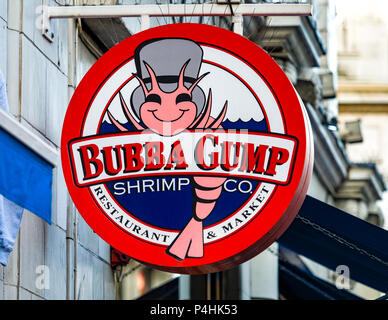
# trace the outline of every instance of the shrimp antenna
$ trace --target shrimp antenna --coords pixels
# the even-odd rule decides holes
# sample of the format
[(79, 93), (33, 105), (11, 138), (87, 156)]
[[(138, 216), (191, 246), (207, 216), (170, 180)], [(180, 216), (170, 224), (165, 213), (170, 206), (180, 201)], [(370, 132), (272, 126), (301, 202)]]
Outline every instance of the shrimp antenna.
[(189, 89), (188, 88), (190, 95), (193, 90), (202, 79), (210, 73), (211, 72), (206, 72), (206, 73), (200, 76)]
[(146, 67), (151, 78), (151, 82), (152, 88), (151, 90), (156, 90), (156, 89), (160, 90), (160, 88), (155, 74), (151, 67), (144, 61), (143, 62)]
[(122, 95), (120, 91), (119, 92), (119, 97), (122, 109), (128, 121), (129, 121), (134, 125), (137, 130), (144, 130), (144, 129), (134, 118), (130, 112)]
[(149, 92), (144, 82), (137, 74), (133, 73), (132, 74), (133, 76), (137, 78), (137, 79), (141, 85), (143, 89), (145, 95), (147, 95)]
[(204, 128), (204, 127), (208, 121), (208, 120), (210, 116), (212, 105), (212, 92), (210, 88), (209, 91), (206, 106), (202, 113), (198, 116), (197, 120), (191, 125), (191, 128)]
[(182, 87), (184, 86), (184, 73), (187, 66), (191, 59), (188, 59), (183, 66), (180, 72), (179, 77), (179, 85), (177, 86)]
[(209, 127), (213, 129), (215, 129), (219, 127), (223, 120), (226, 114), (228, 103), (228, 101), (226, 101), (222, 110), (219, 116), (211, 123)]
[(117, 129), (123, 132), (128, 131), (128, 129), (127, 129), (116, 120), (112, 115), (108, 109), (107, 114), (110, 120), (114, 125)]

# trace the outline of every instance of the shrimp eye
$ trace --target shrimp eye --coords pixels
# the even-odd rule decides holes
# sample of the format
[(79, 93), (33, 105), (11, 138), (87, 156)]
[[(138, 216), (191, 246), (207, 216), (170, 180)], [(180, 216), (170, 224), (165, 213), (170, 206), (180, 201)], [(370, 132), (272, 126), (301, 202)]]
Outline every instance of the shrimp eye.
[(160, 104), (161, 104), (161, 97), (159, 95), (155, 94), (150, 94), (145, 98), (145, 102), (154, 102)]
[(180, 103), (181, 102), (187, 101), (191, 101), (191, 96), (189, 94), (183, 93), (184, 94), (179, 94), (176, 98), (176, 104)]

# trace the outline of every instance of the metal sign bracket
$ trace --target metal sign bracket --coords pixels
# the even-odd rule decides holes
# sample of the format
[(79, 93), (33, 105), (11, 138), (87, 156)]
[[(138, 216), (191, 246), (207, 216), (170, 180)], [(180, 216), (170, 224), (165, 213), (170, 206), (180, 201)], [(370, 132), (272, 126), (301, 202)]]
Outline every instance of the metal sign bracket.
[(141, 31), (150, 27), (150, 17), (171, 17), (194, 16), (231, 16), (234, 24), (234, 32), (242, 35), (243, 31), (243, 16), (312, 16), (312, 4), (270, 4), (266, 3), (252, 4), (241, 4), (233, 2), (219, 3), (210, 2), (201, 4), (157, 4), (135, 5), (87, 6), (50, 6), (44, 5), (42, 8), (42, 34), (48, 41), (52, 42), (55, 36), (52, 30), (51, 23), (51, 19), (86, 18), (103, 18), (126, 17), (140, 17), (141, 21)]

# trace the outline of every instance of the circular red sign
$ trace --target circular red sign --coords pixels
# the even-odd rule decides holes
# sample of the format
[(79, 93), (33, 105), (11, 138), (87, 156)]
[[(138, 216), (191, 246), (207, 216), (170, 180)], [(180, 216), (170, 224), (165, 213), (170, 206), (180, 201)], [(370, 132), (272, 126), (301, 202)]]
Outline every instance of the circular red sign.
[(294, 219), (304, 200), (312, 172), (313, 155), (312, 134), (306, 111), (294, 88), (280, 68), (264, 50), (240, 35), (213, 26), (194, 24), (173, 24), (150, 29), (136, 34), (121, 42), (101, 57), (86, 74), (75, 91), (66, 114), (62, 132), (61, 151), (63, 172), (71, 196), (78, 210), (90, 227), (109, 244), (131, 257), (162, 270), (180, 273), (210, 273), (233, 267), (257, 255), (280, 237)]

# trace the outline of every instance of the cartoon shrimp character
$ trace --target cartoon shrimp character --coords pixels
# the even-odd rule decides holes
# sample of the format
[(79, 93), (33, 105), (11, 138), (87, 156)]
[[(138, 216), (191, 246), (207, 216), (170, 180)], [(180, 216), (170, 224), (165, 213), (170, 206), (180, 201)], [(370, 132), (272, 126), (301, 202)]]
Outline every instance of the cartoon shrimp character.
[[(149, 129), (163, 136), (172, 136), (180, 133), (187, 129), (219, 129), (227, 111), (227, 100), (217, 118), (210, 117), (212, 106), (212, 93), (210, 88), (205, 106), (202, 110), (198, 110), (198, 98), (194, 102), (193, 93), (199, 83), (208, 73), (202, 75), (196, 79), (191, 79), (191, 84), (187, 89), (185, 72), (191, 59), (188, 59), (180, 69), (176, 89), (171, 92), (164, 91), (160, 86), (155, 72), (145, 60), (142, 61), (150, 77), (147, 89), (146, 81), (137, 74), (133, 74), (139, 82), (144, 96), (142, 103), (138, 103), (139, 107), (138, 113), (141, 123), (136, 120), (132, 115), (120, 91), (119, 96), (122, 109), (128, 121), (139, 131)], [(168, 248), (166, 252), (178, 260), (183, 260), (187, 257), (192, 258), (201, 258), (204, 254), (203, 222), (213, 210), (220, 195), (226, 178), (222, 177), (195, 176), (191, 178), (194, 190), (194, 194), (192, 218)], [(119, 131), (129, 131), (116, 120), (108, 110), (107, 116)], [(186, 45), (185, 39), (174, 39), (183, 41), (183, 45)], [(188, 46), (194, 46), (190, 42)], [(159, 49), (159, 54), (163, 54)]]

